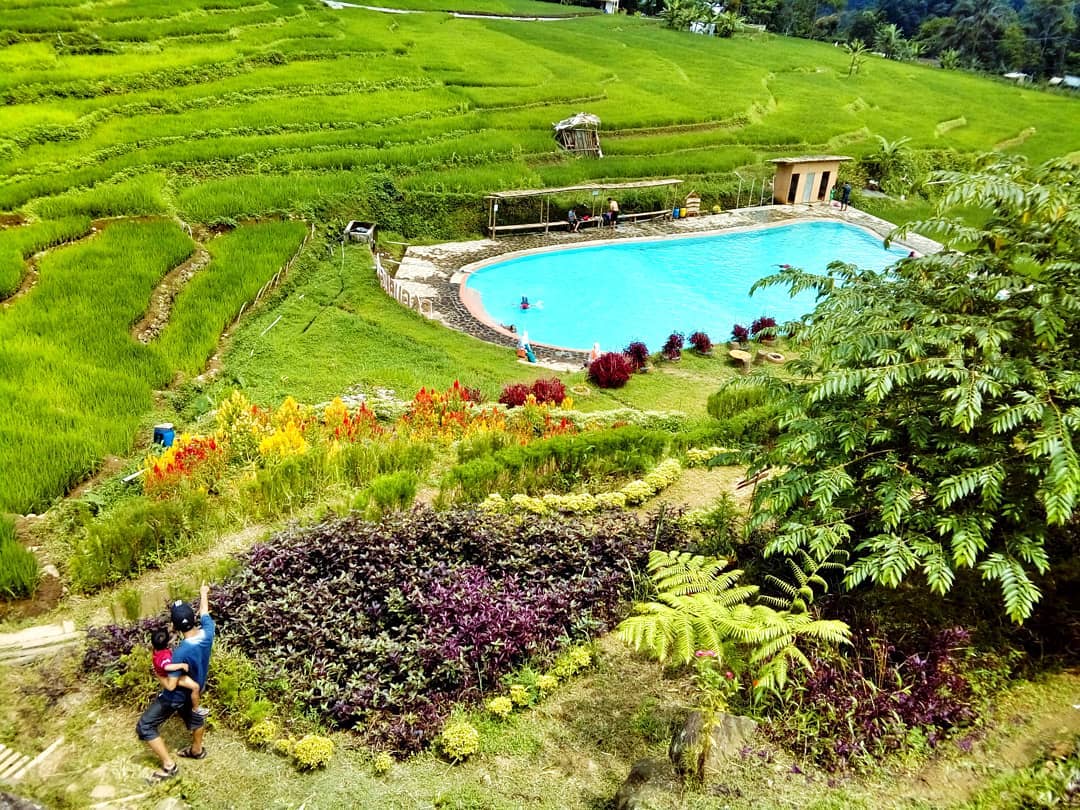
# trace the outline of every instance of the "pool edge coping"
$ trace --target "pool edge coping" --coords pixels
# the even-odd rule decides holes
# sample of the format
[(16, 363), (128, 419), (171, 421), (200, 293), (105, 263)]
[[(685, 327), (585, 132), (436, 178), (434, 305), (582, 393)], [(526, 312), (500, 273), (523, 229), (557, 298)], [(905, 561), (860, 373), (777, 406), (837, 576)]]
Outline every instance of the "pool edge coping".
[[(651, 229), (664, 224), (669, 230), (651, 233), (641, 229), (641, 223), (621, 225), (619, 236), (568, 240), (570, 234), (559, 232), (410, 247), (402, 259), (397, 278), (404, 283), (418, 285), (434, 293), (443, 305), (437, 310), (433, 307), (431, 316), (448, 327), (498, 345), (517, 345), (522, 334), (505, 328), (487, 313), (479, 299), (466, 285), (472, 274), (493, 264), (517, 258), (569, 249), (597, 247), (629, 241), (658, 242), (760, 230), (803, 222), (830, 221), (852, 226), (877, 239), (884, 239), (898, 227), (888, 221), (854, 208), (841, 212), (831, 207), (775, 205), (733, 210), (701, 217), (650, 224)], [(909, 233), (902, 239), (893, 239), (892, 243), (921, 255), (941, 250), (941, 245), (919, 234)], [(579, 363), (590, 350), (543, 343), (531, 343), (534, 349)], [(538, 240), (542, 243), (519, 247), (524, 242)]]

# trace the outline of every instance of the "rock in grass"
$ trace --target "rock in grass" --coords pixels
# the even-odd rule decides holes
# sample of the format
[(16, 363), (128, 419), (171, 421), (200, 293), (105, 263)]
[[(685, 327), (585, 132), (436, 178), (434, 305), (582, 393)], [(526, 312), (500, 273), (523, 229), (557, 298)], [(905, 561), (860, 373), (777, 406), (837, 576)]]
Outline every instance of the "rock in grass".
[(723, 760), (739, 753), (750, 741), (757, 729), (757, 723), (749, 717), (720, 713), (713, 724), (706, 741), (704, 728), (705, 722), (702, 712), (694, 711), (688, 717), (684, 725), (674, 733), (669, 748), (669, 756), (678, 774), (683, 777), (695, 777), (704, 781), (707, 775), (717, 770)]
[(0, 810), (44, 810), (41, 806), (30, 801), (6, 792), (0, 792)]
[(673, 778), (672, 770), (668, 762), (661, 759), (641, 759), (632, 766), (630, 773), (615, 796), (615, 810), (649, 810), (670, 804), (670, 798), (667, 794), (678, 787)]

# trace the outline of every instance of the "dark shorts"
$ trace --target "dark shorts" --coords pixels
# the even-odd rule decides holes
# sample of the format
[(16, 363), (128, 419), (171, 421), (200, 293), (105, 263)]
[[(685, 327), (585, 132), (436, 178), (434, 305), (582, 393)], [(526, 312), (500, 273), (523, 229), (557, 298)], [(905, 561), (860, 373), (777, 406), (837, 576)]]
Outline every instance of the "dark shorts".
[(145, 742), (153, 740), (160, 736), (159, 731), (161, 725), (173, 715), (178, 715), (183, 721), (189, 731), (194, 731), (202, 727), (205, 723), (205, 718), (193, 712), (192, 705), (190, 700), (179, 706), (170, 704), (159, 696), (143, 713), (136, 725), (136, 732), (139, 739)]

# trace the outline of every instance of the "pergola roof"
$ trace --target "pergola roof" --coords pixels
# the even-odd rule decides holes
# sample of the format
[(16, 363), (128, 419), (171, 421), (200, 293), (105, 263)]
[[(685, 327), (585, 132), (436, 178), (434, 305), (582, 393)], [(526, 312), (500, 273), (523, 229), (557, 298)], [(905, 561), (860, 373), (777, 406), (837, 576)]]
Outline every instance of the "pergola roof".
[(681, 179), (669, 178), (668, 179), (650, 180), (616, 183), (596, 183), (562, 187), (516, 190), (497, 192), (486, 195), (484, 199), (493, 200), (550, 195), (583, 191), (607, 191), (638, 188), (646, 188), (677, 185), (683, 182)]
[(777, 164), (796, 164), (807, 163), (830, 162), (845, 162), (854, 159), (848, 156), (834, 156), (826, 155), (814, 156), (807, 156), (789, 157), (772, 159), (768, 161)]

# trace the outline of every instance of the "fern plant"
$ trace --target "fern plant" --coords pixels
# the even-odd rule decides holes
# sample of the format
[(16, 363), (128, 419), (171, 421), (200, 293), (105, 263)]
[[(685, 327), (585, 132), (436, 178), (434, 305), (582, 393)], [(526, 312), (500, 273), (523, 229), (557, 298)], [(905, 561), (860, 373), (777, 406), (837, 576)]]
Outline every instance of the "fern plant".
[(794, 613), (806, 613), (814, 600), (814, 588), (817, 587), (823, 593), (828, 591), (828, 584), (822, 575), (832, 572), (842, 577), (846, 572), (847, 553), (839, 549), (835, 550), (823, 560), (817, 561), (802, 549), (795, 549), (797, 559), (790, 557), (785, 560), (793, 578), (793, 583), (772, 575), (766, 575), (765, 582), (780, 592), (781, 596), (762, 595), (760, 601), (781, 610), (788, 610)]
[(711, 650), (722, 661), (732, 664), (745, 654), (748, 667), (756, 671), (755, 688), (760, 691), (783, 689), (793, 665), (810, 669), (810, 662), (798, 646), (801, 641), (814, 640), (837, 644), (849, 643), (850, 631), (843, 622), (817, 619), (806, 611), (779, 610), (765, 603), (750, 604), (759, 595), (757, 586), (739, 584), (743, 570), (727, 570), (727, 561), (685, 553), (654, 550), (650, 555), (648, 570), (652, 599), (636, 606), (636, 612), (617, 627), (620, 637), (635, 649), (657, 659), (662, 665), (686, 665), (698, 650)]

